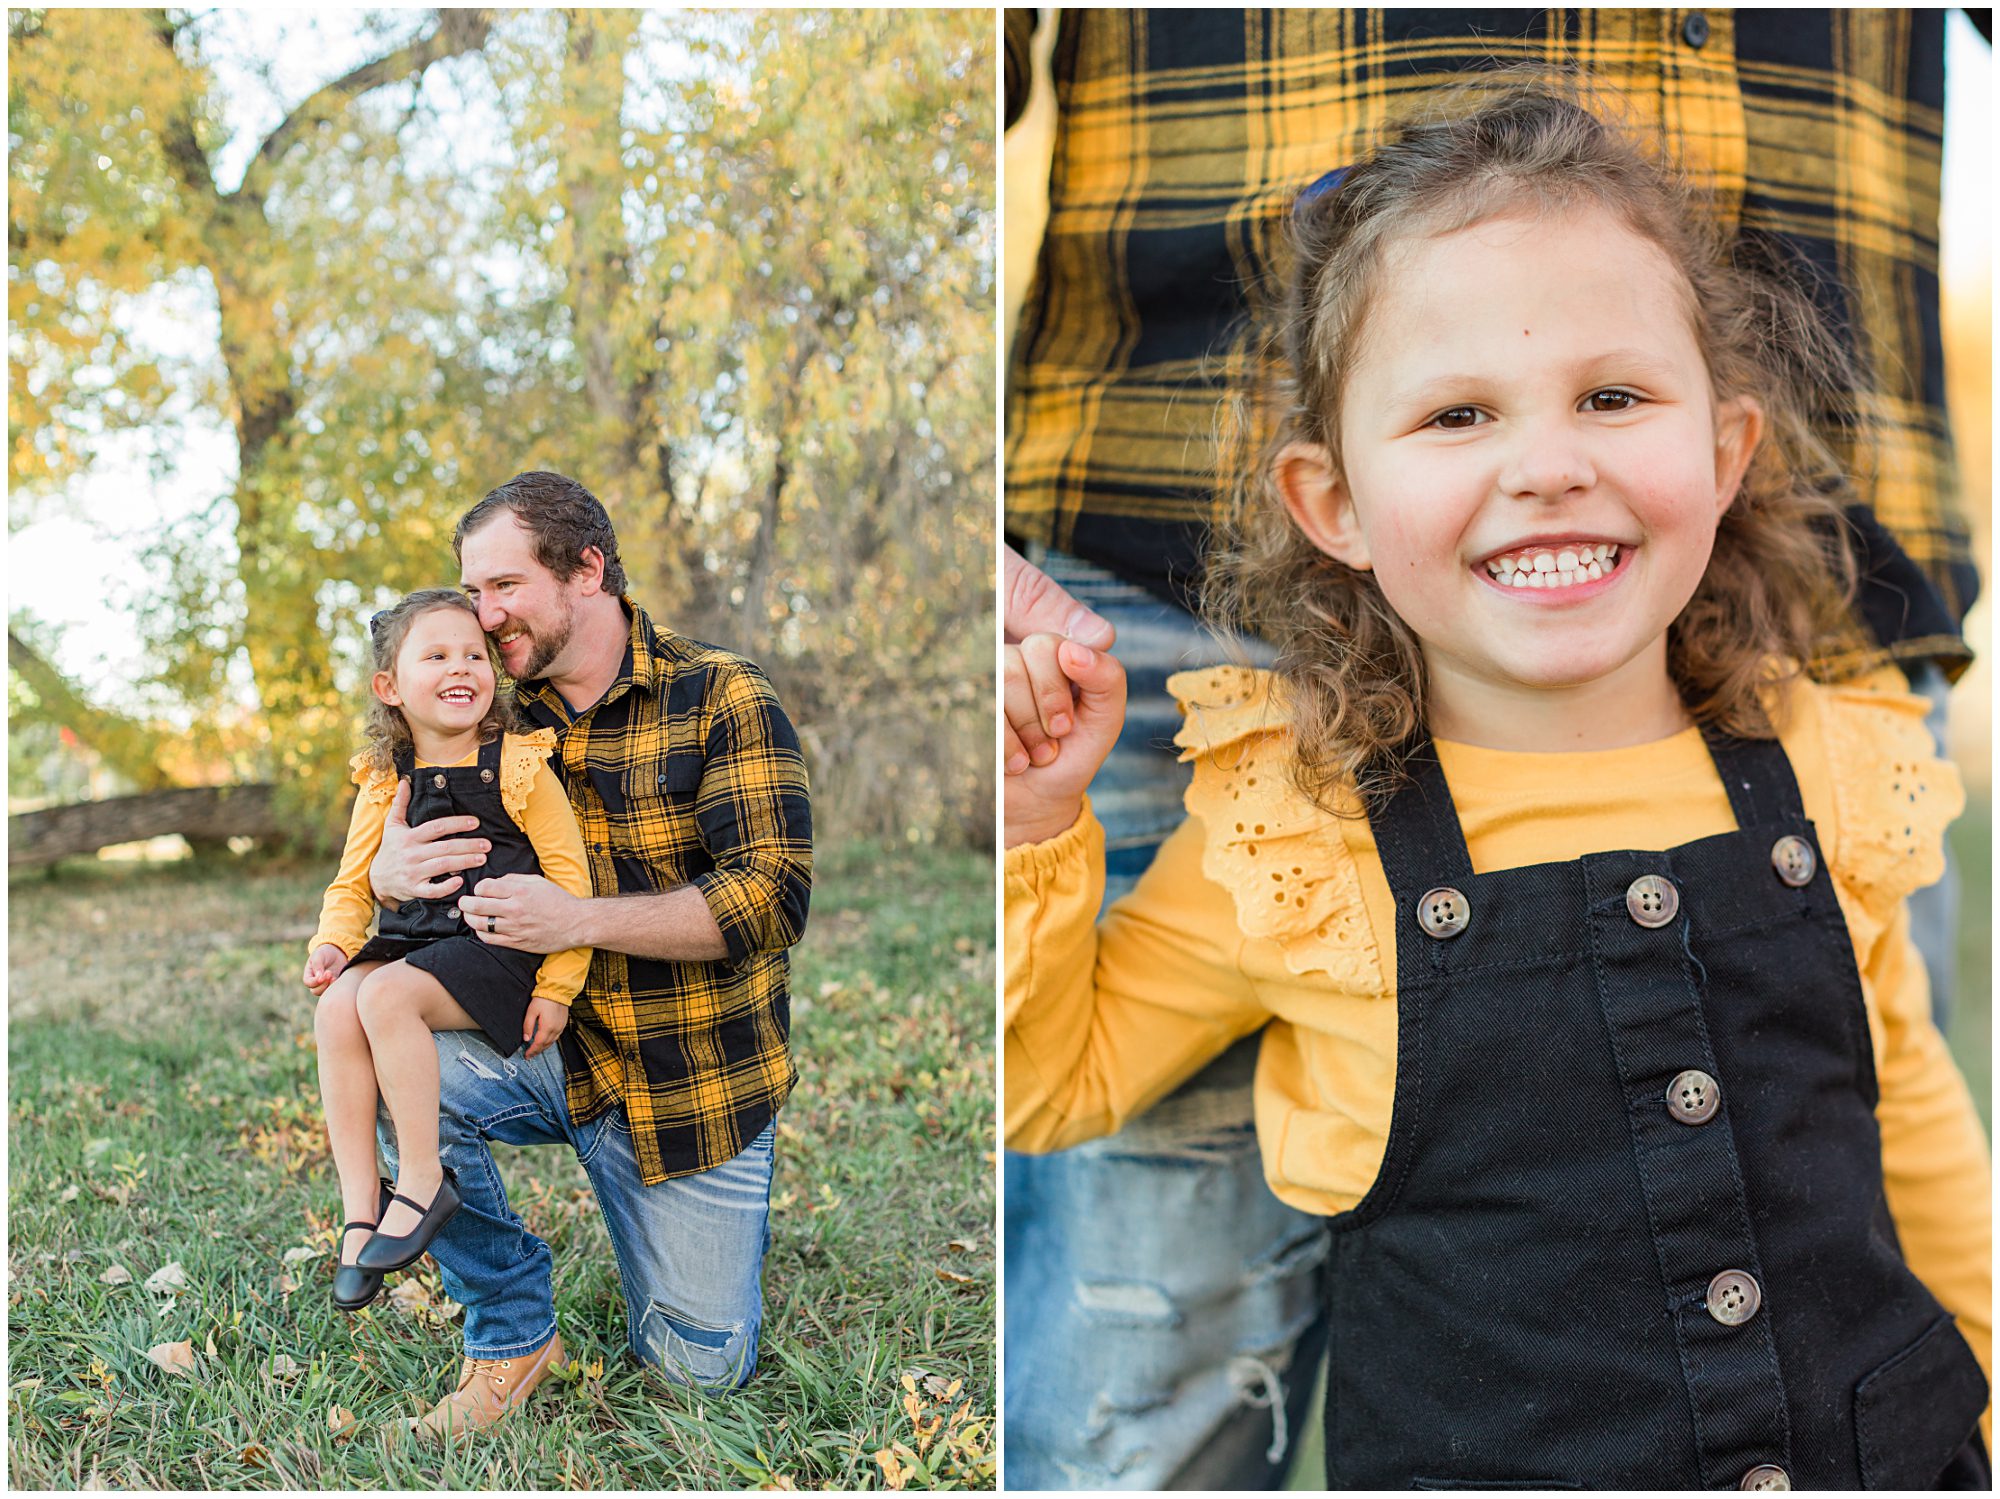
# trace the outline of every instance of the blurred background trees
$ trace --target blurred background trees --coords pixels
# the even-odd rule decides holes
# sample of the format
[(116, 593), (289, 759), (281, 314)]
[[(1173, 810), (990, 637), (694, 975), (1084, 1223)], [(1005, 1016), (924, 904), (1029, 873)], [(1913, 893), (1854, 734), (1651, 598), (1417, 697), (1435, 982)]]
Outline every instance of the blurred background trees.
[[(47, 762), (80, 745), (129, 788), (270, 779), (309, 834), (335, 830), (360, 706), (365, 615), (407, 589), (456, 580), (448, 539), (457, 516), (492, 485), (525, 468), (553, 468), (580, 478), (611, 510), (636, 596), (665, 625), (756, 658), (771, 675), (805, 738), (822, 826), (835, 835), (990, 843), (994, 153), (991, 13), (918, 11), (668, 13), (627, 11), (387, 12), (297, 23), (341, 30), (343, 61), (302, 88), (265, 63), (276, 122), (247, 131), (229, 93), (258, 62), (238, 12), (10, 11), (10, 529), (65, 510), (80, 479), (143, 433), (153, 483), (208, 486), (146, 547), (130, 619), (150, 666), (115, 702), (65, 679), (36, 619), (10, 620), (11, 791), (61, 792)], [(235, 472), (190, 476), (179, 433), (227, 423)]]

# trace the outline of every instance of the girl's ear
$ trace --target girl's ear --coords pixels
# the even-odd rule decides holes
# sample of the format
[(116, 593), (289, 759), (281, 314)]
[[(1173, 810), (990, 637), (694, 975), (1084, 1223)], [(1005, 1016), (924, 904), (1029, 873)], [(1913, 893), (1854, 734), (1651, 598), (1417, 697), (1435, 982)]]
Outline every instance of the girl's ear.
[(397, 689), (393, 673), (388, 671), (378, 671), (373, 674), (371, 681), (372, 690), (378, 699), (389, 706), (401, 707), (401, 699)]
[(1749, 464), (1761, 439), (1764, 428), (1764, 414), (1761, 406), (1752, 396), (1740, 395), (1720, 404), (1716, 416), (1716, 492), (1718, 515), (1726, 511), (1736, 498)]
[(1294, 441), (1280, 450), (1273, 462), (1273, 479), (1291, 517), (1312, 544), (1336, 560), (1358, 570), (1369, 570), (1372, 564), (1350, 494), (1329, 450), (1320, 444)]

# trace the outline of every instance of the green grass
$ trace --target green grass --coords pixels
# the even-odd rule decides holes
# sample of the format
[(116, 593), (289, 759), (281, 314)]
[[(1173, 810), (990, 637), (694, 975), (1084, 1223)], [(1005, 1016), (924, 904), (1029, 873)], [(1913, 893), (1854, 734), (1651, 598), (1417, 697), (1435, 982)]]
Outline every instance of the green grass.
[[(1953, 1057), (1966, 1079), (1990, 1141), (1992, 1132), (1991, 1103), (1992, 1024), (1991, 837), (1992, 804), (1987, 796), (1970, 797), (1965, 811), (1948, 831), (1961, 882), (1957, 986), (1948, 1038)], [(1322, 1366), (1286, 1487), (1293, 1490), (1319, 1490), (1325, 1488), (1323, 1407), (1325, 1370)]]
[[(577, 1371), (478, 1442), (452, 1450), (385, 1443), (382, 1424), (424, 1410), (456, 1383), (459, 1331), (430, 1266), (391, 1280), (401, 1296), (348, 1319), (328, 1304), (330, 1227), (342, 1216), (317, 1116), (310, 1001), (298, 977), (326, 869), (229, 863), (120, 869), (85, 863), (11, 882), (9, 1468), (13, 1487), (630, 1489), (884, 1486), (884, 1448), (910, 1487), (991, 1487), (994, 1377), (992, 862), (974, 855), (860, 849), (820, 868), (809, 935), (795, 954), (793, 1046), (802, 1081), (780, 1117), (760, 1372), (744, 1391), (716, 1397), (676, 1388), (629, 1357), (613, 1258), (581, 1168), (561, 1149), (496, 1149), (516, 1209), (555, 1250), (558, 1319)], [(193, 1376), (167, 1374), (145, 1358), (150, 1347), (191, 1342)], [(183, 1266), (187, 1290), (159, 1295), (142, 1284), (169, 1262)], [(329, 1429), (335, 1406), (358, 1419), (342, 1436)], [(103, 1283), (115, 1263), (132, 1282)]]

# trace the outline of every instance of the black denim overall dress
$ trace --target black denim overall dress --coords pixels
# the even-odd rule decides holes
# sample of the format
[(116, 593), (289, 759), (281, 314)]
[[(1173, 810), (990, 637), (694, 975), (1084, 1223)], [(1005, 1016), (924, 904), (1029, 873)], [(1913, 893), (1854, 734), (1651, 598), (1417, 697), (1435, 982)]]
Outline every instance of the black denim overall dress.
[(540, 866), (528, 837), (503, 806), (500, 790), (502, 735), (482, 745), (474, 766), (416, 768), (410, 745), (398, 746), (395, 756), (396, 775), (412, 782), (406, 821), (413, 827), (440, 817), (472, 815), (481, 821), (477, 835), (492, 844), (484, 865), (462, 872), (463, 884), (447, 896), (406, 901), (400, 907), (378, 906), (378, 931), (355, 956), (352, 962), (405, 960), (435, 977), (474, 1020), (503, 1057), (522, 1047), (522, 1025), (543, 955), (489, 946), (471, 935), (456, 906), (461, 895), (472, 893), (481, 880), (512, 873), (540, 874)]
[(1398, 1060), (1392, 1125), (1378, 1181), (1356, 1208), (1332, 1219), (1326, 1457), (1333, 1488), (1918, 1488), (1991, 1486), (1976, 1427), (1987, 1385), (1949, 1316), (1905, 1265), (1884, 1197), (1872, 1051), (1852, 945), (1788, 760), (1777, 742), (1709, 738), (1739, 830), (1659, 852), (1607, 852), (1572, 861), (1475, 875), (1436, 753), (1426, 740), (1410, 764), (1414, 776), (1370, 819), (1396, 905)]

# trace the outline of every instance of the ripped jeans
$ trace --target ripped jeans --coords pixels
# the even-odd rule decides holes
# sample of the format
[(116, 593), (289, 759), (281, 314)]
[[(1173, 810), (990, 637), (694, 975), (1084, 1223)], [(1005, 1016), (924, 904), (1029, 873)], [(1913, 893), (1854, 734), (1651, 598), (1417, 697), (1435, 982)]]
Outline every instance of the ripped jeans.
[[(632, 1352), (679, 1383), (714, 1389), (739, 1387), (754, 1373), (762, 1315), (761, 1268), (767, 1248), (774, 1123), (732, 1160), (699, 1174), (643, 1185), (623, 1110), (614, 1107), (582, 1127), (570, 1123), (560, 1048), (552, 1046), (530, 1061), (520, 1052), (502, 1059), (478, 1031), (436, 1033), (441, 1079), (440, 1158), (455, 1174), (463, 1204), (431, 1244), (446, 1293), (465, 1307), (464, 1350), (468, 1357), (505, 1359), (540, 1348), (556, 1330), (551, 1249), (510, 1210), (488, 1143), (570, 1145), (587, 1171), (617, 1259)], [(384, 1110), (378, 1117), (378, 1135), (392, 1172), (396, 1161), (394, 1131)]]
[[(1252, 1121), (1252, 1084), (1259, 1037), (1247, 1037), (1116, 1135), (1048, 1156), (1005, 1156), (1005, 1476), (1008, 1489), (1270, 1489), (1281, 1485), (1300, 1436), (1325, 1344), (1325, 1223), (1279, 1202), (1267, 1188)], [(1164, 683), (1172, 671), (1226, 659), (1187, 614), (1074, 559), (1052, 554), (1031, 559), (1118, 629), (1114, 651), (1128, 673), (1128, 717), (1117, 746), (1091, 785), (1092, 806), (1106, 830), (1106, 901), (1128, 890), (1182, 817), (1187, 774), (1170, 743), (1180, 717)]]

